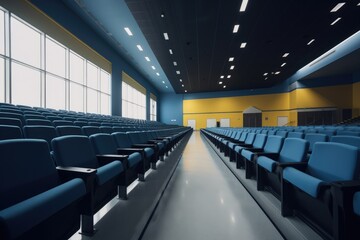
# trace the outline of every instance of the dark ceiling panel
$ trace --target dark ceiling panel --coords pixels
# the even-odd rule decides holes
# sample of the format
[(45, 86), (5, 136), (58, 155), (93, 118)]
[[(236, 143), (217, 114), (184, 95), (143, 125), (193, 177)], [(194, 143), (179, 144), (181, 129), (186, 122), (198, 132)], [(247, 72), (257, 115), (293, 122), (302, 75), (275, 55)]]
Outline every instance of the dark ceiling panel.
[[(339, 2), (332, 0), (292, 0), (260, 1), (250, 0), (246, 12), (239, 13), (241, 0), (146, 0), (125, 0), (173, 87), (177, 93), (183, 93), (185, 89), (189, 92), (207, 92), (223, 90), (253, 89), (273, 86), (285, 80), (302, 67), (359, 30), (360, 26), (360, 8), (357, 1), (349, 1), (337, 12), (331, 14), (330, 10)], [(235, 24), (241, 24), (238, 33), (231, 33)], [(170, 40), (166, 41), (163, 36), (164, 31), (169, 34)], [(333, 26), (329, 25), (339, 17), (343, 18)], [(247, 43), (246, 48), (239, 48), (242, 41)], [(287, 52), (291, 53), (286, 59), (281, 56)], [(229, 57), (236, 58), (232, 63), (228, 61)], [(316, 40), (310, 45), (306, 44), (312, 39)], [(173, 55), (169, 54), (169, 49), (173, 50)], [(229, 69), (234, 64), (234, 70)], [(177, 66), (172, 63), (176, 60)], [(218, 81), (224, 82), (221, 86)], [(286, 62), (285, 67), (280, 66)], [(269, 73), (265, 78), (264, 73)], [(228, 80), (227, 75), (232, 75)], [(175, 73), (180, 70), (180, 74)], [(219, 78), (225, 76), (223, 80)]]

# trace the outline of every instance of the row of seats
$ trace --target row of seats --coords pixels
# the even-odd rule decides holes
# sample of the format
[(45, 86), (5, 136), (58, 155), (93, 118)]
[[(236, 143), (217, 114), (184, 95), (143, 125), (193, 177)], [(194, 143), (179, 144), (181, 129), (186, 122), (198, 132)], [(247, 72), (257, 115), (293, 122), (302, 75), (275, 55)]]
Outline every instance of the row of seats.
[(82, 233), (86, 235), (94, 235), (94, 225), (93, 215), (112, 199), (117, 196), (122, 199), (127, 199), (127, 188), (134, 180), (145, 181), (145, 173), (149, 168), (156, 169), (157, 160), (163, 161), (179, 144), (185, 136), (191, 132), (191, 128), (169, 126), (165, 129), (163, 124), (156, 130), (117, 132), (115, 128), (111, 128), (111, 132), (95, 132), (86, 135), (83, 128), (74, 125), (64, 126), (25, 125), (22, 130), (18, 125), (1, 125), (0, 130), (0, 154), (1, 158), (0, 163), (0, 233), (0, 239), (66, 239), (70, 237), (80, 228)]
[(289, 131), (287, 135), (278, 134), (272, 134), (269, 130), (260, 128), (229, 129), (215, 128), (201, 129), (202, 133), (232, 161), (236, 162), (236, 167), (245, 171), (245, 179), (256, 180), (258, 191), (268, 190), (281, 201), (281, 214), (285, 217), (296, 214), (308, 220), (325, 238), (336, 239), (359, 239), (360, 235), (356, 228), (360, 223), (360, 183), (359, 179), (360, 167), (360, 137), (352, 136), (329, 136), (324, 134), (308, 133), (301, 137), (297, 134), (291, 135)]

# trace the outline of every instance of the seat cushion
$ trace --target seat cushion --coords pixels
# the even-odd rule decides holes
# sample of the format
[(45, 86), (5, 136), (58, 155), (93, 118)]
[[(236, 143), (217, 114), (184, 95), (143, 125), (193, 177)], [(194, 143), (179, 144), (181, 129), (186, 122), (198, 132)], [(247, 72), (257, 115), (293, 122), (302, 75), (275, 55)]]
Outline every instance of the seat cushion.
[(112, 162), (107, 164), (97, 169), (97, 178), (96, 176), (97, 184), (100, 185), (101, 185), (105, 183), (111, 179), (122, 173), (124, 170), (122, 163), (119, 161), (114, 161)]
[(154, 150), (151, 148), (146, 148), (144, 149), (146, 158), (152, 157), (151, 156), (154, 154)]
[(79, 199), (86, 194), (86, 190), (84, 182), (80, 179), (74, 179), (35, 196), (16, 204), (1, 211), (0, 212), (0, 229), (5, 230), (11, 239), (16, 238), (42, 222), (56, 213)]
[(241, 151), (241, 155), (246, 159), (249, 161), (253, 161), (254, 159), (255, 154), (252, 152), (248, 150), (244, 149), (245, 150)]
[(141, 162), (142, 160), (141, 154), (136, 152), (137, 153), (133, 153), (129, 155), (128, 159), (128, 163), (130, 168), (135, 165)]
[(243, 146), (235, 146), (234, 150), (238, 153), (240, 154), (244, 148)]
[(355, 214), (359, 216), (360, 216), (360, 192), (356, 192), (354, 195), (353, 200), (353, 209)]
[(230, 149), (234, 149), (235, 147), (236, 145), (237, 147), (237, 143), (231, 142), (230, 143), (229, 141), (228, 146)]
[(286, 167), (283, 171), (283, 178), (298, 188), (309, 194), (311, 196), (315, 198), (317, 198), (321, 184), (325, 183), (325, 182), (317, 178), (311, 176), (294, 168), (290, 167)]
[(257, 164), (264, 168), (265, 169), (270, 172), (273, 172), (274, 168), (275, 170), (276, 161), (273, 160), (269, 158), (264, 156), (260, 156), (257, 160)]

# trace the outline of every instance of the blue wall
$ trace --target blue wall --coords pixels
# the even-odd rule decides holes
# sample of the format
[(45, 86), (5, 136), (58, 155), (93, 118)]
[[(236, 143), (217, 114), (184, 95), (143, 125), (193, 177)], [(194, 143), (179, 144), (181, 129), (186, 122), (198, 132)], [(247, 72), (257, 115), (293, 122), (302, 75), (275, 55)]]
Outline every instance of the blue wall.
[(184, 95), (180, 94), (162, 94), (159, 103), (160, 112), (159, 119), (162, 123), (177, 125), (182, 125), (183, 123), (183, 100)]
[[(39, 0), (30, 0), (33, 4), (65, 28), (112, 63), (112, 114), (121, 116), (121, 93), (122, 71), (124, 71), (142, 85), (149, 91), (159, 97), (159, 91), (141, 74), (133, 67), (129, 64), (100, 36), (74, 12), (70, 9), (60, 0), (53, 0), (49, 1)], [(147, 94), (147, 117), (149, 120), (149, 94)]]

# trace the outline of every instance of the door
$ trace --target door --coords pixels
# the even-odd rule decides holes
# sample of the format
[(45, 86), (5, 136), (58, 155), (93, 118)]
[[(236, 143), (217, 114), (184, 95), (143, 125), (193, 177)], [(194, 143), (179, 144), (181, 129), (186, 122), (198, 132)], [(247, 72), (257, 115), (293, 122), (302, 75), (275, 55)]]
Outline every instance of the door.
[(243, 116), (243, 126), (246, 127), (262, 127), (262, 113), (244, 113)]
[(279, 116), (277, 120), (278, 124), (278, 126), (284, 126), (288, 124), (288, 117), (286, 116)]
[(192, 128), (194, 129), (192, 130), (196, 130), (196, 120), (188, 120), (188, 125), (186, 125)]
[(226, 118), (227, 119), (220, 119), (220, 127), (230, 127), (230, 119)]
[(207, 128), (216, 127), (217, 125), (216, 119), (207, 119), (207, 125), (206, 126)]

